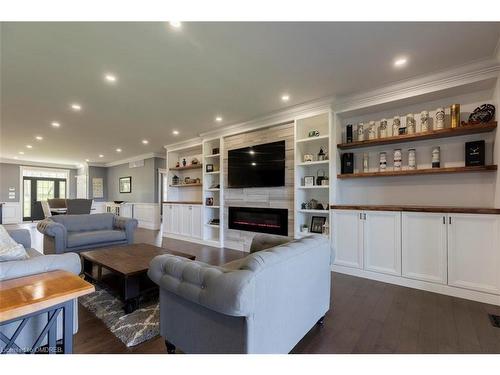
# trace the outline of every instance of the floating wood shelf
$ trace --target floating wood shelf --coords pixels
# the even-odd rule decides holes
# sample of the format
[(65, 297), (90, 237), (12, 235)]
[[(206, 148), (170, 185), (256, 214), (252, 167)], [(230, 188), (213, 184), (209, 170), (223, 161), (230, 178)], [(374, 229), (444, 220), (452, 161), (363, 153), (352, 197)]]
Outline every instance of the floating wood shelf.
[(324, 141), (329, 139), (329, 135), (319, 135), (321, 136), (310, 137), (299, 139), (296, 140), (296, 143), (311, 142), (322, 140)]
[(193, 187), (202, 186), (202, 184), (200, 183), (194, 183), (190, 184), (185, 184), (171, 185), (168, 186), (172, 187), (176, 187), (180, 188), (185, 187)]
[(174, 171), (181, 171), (185, 170), (198, 169), (202, 168), (202, 164), (200, 163), (201, 164), (190, 165), (183, 167), (179, 167), (169, 168), (169, 170)]
[(492, 172), (497, 171), (497, 165), (488, 165), (486, 166), (459, 167), (433, 168), (395, 171), (377, 172), (356, 173), (350, 174), (338, 174), (336, 178), (343, 179), (359, 178), (374, 177), (382, 177), (401, 176), (416, 175), (439, 174), (461, 173), (478, 172)]
[(464, 125), (456, 128), (447, 128), (438, 130), (434, 130), (423, 133), (410, 134), (394, 136), (384, 138), (380, 138), (372, 140), (358, 141), (347, 143), (338, 144), (336, 148), (343, 149), (349, 149), (369, 147), (381, 145), (409, 142), (432, 139), (445, 138), (464, 135), (491, 132), (497, 128), (497, 122), (493, 121), (485, 124)]
[(307, 213), (324, 214), (329, 214), (329, 210), (310, 209), (299, 209), (298, 212), (301, 213)]

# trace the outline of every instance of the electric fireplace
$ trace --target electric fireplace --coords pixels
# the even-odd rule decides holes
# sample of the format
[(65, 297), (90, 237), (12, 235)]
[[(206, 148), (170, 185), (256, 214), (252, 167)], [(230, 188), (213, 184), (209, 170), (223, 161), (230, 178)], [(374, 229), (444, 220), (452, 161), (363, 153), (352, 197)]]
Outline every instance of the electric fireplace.
[(279, 235), (288, 236), (288, 209), (241, 207), (229, 207), (229, 216), (228, 225), (229, 229), (234, 229), (255, 232), (259, 232)]

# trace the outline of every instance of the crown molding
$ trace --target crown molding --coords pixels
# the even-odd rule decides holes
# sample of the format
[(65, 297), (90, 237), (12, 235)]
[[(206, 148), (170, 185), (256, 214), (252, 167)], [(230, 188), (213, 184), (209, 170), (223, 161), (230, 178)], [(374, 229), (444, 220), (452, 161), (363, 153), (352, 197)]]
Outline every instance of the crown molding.
[(21, 166), (45, 167), (48, 168), (71, 169), (77, 169), (81, 167), (79, 165), (69, 164), (49, 163), (33, 161), (25, 160), (14, 159), (4, 158), (0, 158), (0, 163), (20, 165)]
[(409, 80), (401, 81), (394, 84), (366, 92), (347, 96), (336, 101), (333, 105), (335, 112), (339, 114), (363, 108), (390, 102), (455, 88), (485, 81), (496, 79), (500, 70), (500, 63), (494, 59), (488, 59), (466, 65)]
[(158, 153), (152, 152), (154, 153), (148, 153), (135, 156), (128, 158), (115, 161), (107, 163), (105, 163), (100, 166), (107, 167), (111, 167), (132, 162), (153, 158), (165, 158), (165, 155), (162, 153)]

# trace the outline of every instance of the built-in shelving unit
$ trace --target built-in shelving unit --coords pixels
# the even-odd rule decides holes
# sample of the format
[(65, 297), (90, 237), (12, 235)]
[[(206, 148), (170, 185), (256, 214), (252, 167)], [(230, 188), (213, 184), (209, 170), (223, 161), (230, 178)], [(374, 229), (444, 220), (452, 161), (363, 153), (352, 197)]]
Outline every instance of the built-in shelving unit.
[[(205, 242), (214, 246), (223, 247), (223, 183), (222, 179), (223, 173), (222, 152), (223, 138), (215, 138), (203, 142), (203, 209), (203, 218), (204, 224), (203, 237)], [(213, 224), (213, 219), (218, 219), (220, 224)], [(211, 171), (207, 172), (208, 165), (211, 165)], [(207, 204), (209, 200), (213, 200), (212, 204)]]
[[(325, 110), (317, 113), (313, 113), (305, 117), (295, 118), (295, 172), (294, 191), (295, 199), (294, 226), (295, 238), (301, 238), (310, 234), (311, 223), (313, 216), (326, 217), (327, 229), (329, 232), (330, 211), (312, 208), (307, 206), (307, 203), (314, 199), (326, 209), (331, 201), (332, 191), (330, 183), (326, 185), (316, 185), (318, 181), (318, 176), (323, 176), (330, 179), (332, 168), (331, 170), (330, 151), (332, 150), (331, 133), (331, 114), (329, 110)], [(305, 186), (305, 177), (314, 177), (314, 186)], [(308, 228), (306, 232), (301, 231), (305, 224)], [(326, 156), (319, 156), (321, 148)], [(307, 208), (302, 208), (305, 203)], [(304, 156), (309, 155), (307, 160)], [(315, 136), (314, 133), (319, 134)]]
[[(169, 202), (185, 202), (202, 201), (202, 188), (203, 184), (202, 163), (202, 144), (199, 143), (185, 147), (167, 151), (167, 159), (168, 181), (169, 185), (167, 191), (167, 197)], [(174, 184), (174, 177), (178, 178), (179, 183)], [(187, 182), (186, 179), (190, 181), (194, 180), (197, 182)], [(184, 167), (182, 162), (185, 161), (186, 165)]]

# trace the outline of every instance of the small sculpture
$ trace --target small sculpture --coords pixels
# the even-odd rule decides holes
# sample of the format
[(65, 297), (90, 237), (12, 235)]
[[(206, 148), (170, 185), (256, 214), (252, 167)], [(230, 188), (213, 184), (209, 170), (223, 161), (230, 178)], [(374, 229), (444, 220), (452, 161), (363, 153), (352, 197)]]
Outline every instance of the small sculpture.
[(184, 168), (187, 164), (186, 160), (187, 159), (183, 158), (182, 163), (182, 164)]
[(479, 107), (478, 107), (471, 113), (469, 117), (468, 122), (472, 124), (485, 123), (492, 121), (494, 117), (495, 113), (495, 106), (490, 104), (484, 104)]

